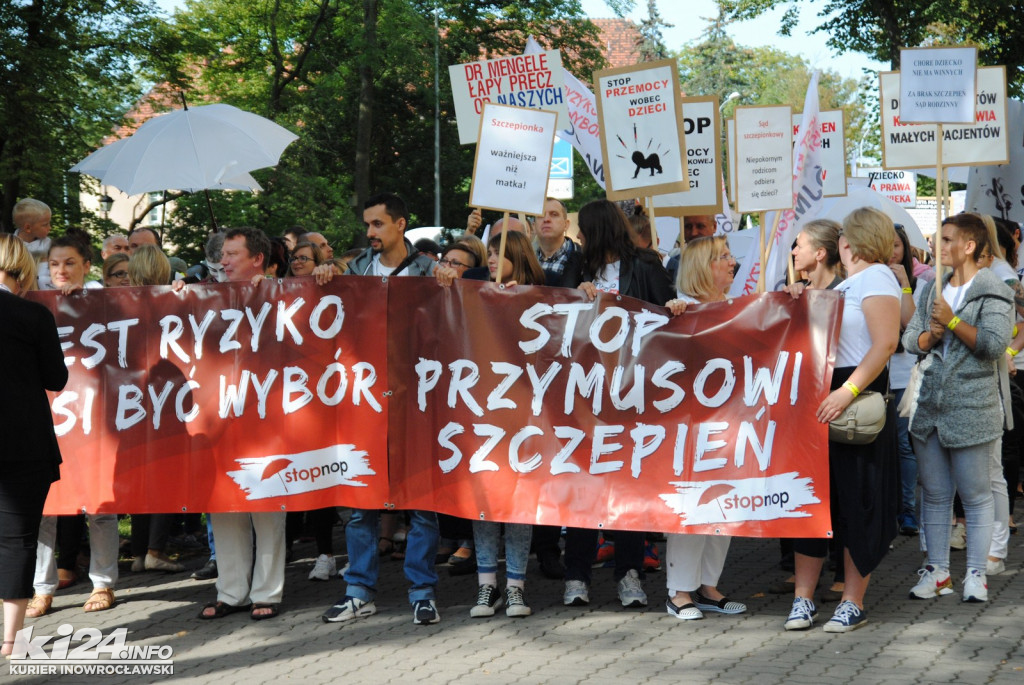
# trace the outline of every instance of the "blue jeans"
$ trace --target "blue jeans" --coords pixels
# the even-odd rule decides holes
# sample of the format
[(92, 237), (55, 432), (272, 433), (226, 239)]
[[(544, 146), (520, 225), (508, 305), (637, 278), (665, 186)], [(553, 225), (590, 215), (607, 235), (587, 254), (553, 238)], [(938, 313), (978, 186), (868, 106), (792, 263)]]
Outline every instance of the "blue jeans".
[[(528, 524), (505, 523), (506, 577), (511, 580), (525, 580), (532, 535), (532, 526)], [(474, 541), (477, 557), (478, 573), (496, 573), (501, 522), (473, 520)]]
[[(916, 498), (916, 492), (918, 476), (918, 467), (917, 458), (910, 441), (909, 430), (909, 417), (898, 417), (896, 422), (897, 432), (897, 445), (900, 467), (902, 498), (900, 511), (902, 524), (905, 517), (909, 517), (917, 525)], [(895, 394), (895, 401), (898, 406), (901, 401), (906, 389), (896, 389)]]
[(948, 449), (940, 445), (937, 432), (933, 431), (924, 442), (914, 437), (915, 448), (920, 464), (920, 476), (922, 488), (922, 520), (927, 546), (929, 564), (938, 569), (949, 569), (950, 516), (954, 493), (959, 493), (965, 512), (967, 536), (967, 570), (976, 569), (984, 573), (992, 535), (994, 508), (990, 464), (999, 440), (964, 448)]
[[(346, 528), (346, 543), (350, 566), (343, 576), (347, 584), (346, 595), (370, 602), (375, 598), (379, 569), (378, 542), (379, 534), (379, 511), (354, 509)], [(411, 509), (404, 565), (404, 573), (411, 586), (408, 594), (410, 603), (426, 599), (434, 599), (438, 578), (434, 565), (438, 545), (439, 535), (436, 513)]]

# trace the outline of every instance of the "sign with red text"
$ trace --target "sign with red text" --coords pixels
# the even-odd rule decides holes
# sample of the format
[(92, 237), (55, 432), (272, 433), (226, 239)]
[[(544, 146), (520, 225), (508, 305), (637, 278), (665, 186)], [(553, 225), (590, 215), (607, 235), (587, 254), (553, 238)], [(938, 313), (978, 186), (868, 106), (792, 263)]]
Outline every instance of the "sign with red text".
[(610, 201), (688, 191), (686, 149), (680, 111), (681, 106), (677, 63), (673, 60), (662, 60), (631, 66), (599, 71), (594, 73), (594, 88), (600, 125), (599, 130), (605, 169), (606, 195)]
[(868, 182), (872, 190), (887, 197), (896, 204), (902, 207), (911, 208), (917, 207), (917, 182), (916, 175), (913, 171), (899, 170), (886, 170), (879, 168), (865, 168), (860, 171), (868, 178)]
[(741, 214), (792, 208), (793, 154), (792, 111), (790, 106), (740, 107), (735, 110), (735, 139), (736, 151), (733, 156), (736, 170), (736, 208)]
[(489, 103), (552, 111), (558, 113), (558, 128), (571, 128), (563, 86), (563, 69), (559, 50), (549, 50), (542, 52), (510, 56), (449, 66), (460, 144), (476, 143), (484, 105)]
[(904, 48), (900, 50), (901, 81), (899, 95), (902, 106), (901, 119), (907, 123), (950, 123), (975, 124), (975, 110), (977, 47), (931, 47), (927, 48)]
[[(51, 396), (54, 422), (63, 457), (60, 479), (50, 489), (47, 513), (141, 513), (303, 510), (337, 504), (373, 508), (385, 506), (388, 491), (386, 441), (386, 354), (380, 342), (388, 337), (384, 308), (368, 308), (365, 302), (386, 303), (387, 287), (379, 278), (339, 278), (322, 288), (310, 279), (267, 280), (256, 286), (230, 283), (189, 287), (177, 294), (166, 287), (84, 289), (68, 297), (54, 291), (31, 295), (53, 309), (71, 378), (66, 389)], [(352, 317), (361, 306), (367, 315)]]
[[(977, 94), (975, 102), (976, 124), (943, 124), (942, 166), (977, 166), (1006, 164), (1009, 159), (1009, 135), (1007, 123), (1006, 73), (1003, 66), (977, 68)], [(901, 72), (883, 72), (879, 75), (882, 123), (882, 145), (883, 167), (889, 169), (935, 168), (937, 158), (937, 124), (909, 124), (902, 120), (900, 94)]]
[[(823, 196), (843, 196), (847, 195), (844, 132), (844, 114), (842, 110), (825, 110), (818, 113), (820, 133), (820, 147), (818, 154), (822, 184)], [(796, 141), (803, 114), (793, 114), (793, 136)]]
[(686, 215), (705, 214), (715, 215), (722, 211), (721, 154), (721, 129), (719, 111), (719, 100), (717, 96), (682, 98), (682, 118), (686, 145), (688, 192), (654, 195), (653, 202), (657, 214), (681, 217)]
[(504, 212), (521, 212), (534, 215), (542, 215), (551, 163), (556, 126), (556, 114), (551, 112), (489, 104), (485, 104), (481, 120), (470, 195), (470, 206)]
[[(827, 427), (812, 420), (816, 407), (828, 392), (838, 331), (839, 296), (828, 291), (808, 291), (799, 301), (781, 293), (692, 307), (675, 319), (665, 309), (626, 297), (602, 296), (595, 302), (572, 290), (457, 281), (450, 289), (416, 287), (409, 279), (393, 279), (394, 300), (407, 303), (409, 316), (391, 321), (392, 348), (389, 363), (394, 394), (390, 410), (391, 463), (392, 495), (406, 507), (431, 509), (470, 519), (556, 524), (581, 527), (760, 536), (825, 536), (829, 534)], [(438, 330), (467, 332), (439, 340)], [(448, 314), (442, 324), (435, 313)]]

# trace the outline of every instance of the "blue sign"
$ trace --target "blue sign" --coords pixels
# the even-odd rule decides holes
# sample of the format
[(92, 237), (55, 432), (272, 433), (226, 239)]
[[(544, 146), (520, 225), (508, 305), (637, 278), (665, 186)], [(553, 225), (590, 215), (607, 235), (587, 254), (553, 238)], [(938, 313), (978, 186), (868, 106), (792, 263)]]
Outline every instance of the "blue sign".
[(555, 138), (552, 155), (550, 173), (549, 177), (553, 179), (569, 179), (573, 178), (573, 163), (572, 158), (573, 150), (571, 144), (567, 141), (557, 138)]

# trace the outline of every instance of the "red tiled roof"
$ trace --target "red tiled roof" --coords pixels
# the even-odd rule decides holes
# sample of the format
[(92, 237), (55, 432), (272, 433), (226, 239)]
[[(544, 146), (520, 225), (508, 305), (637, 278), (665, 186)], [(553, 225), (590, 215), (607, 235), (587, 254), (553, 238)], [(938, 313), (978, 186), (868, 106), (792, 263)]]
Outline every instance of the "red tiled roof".
[(590, 19), (600, 30), (603, 43), (605, 56), (609, 63), (610, 67), (617, 67), (633, 65), (640, 61), (637, 46), (641, 36), (637, 25), (626, 19), (615, 18), (611, 19)]

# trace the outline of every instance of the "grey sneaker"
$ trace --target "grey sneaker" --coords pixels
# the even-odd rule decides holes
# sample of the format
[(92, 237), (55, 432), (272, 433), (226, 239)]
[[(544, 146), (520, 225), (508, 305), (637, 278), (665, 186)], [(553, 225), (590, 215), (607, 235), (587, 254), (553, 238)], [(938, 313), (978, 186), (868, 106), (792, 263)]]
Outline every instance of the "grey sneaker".
[(498, 590), (494, 585), (486, 584), (479, 586), (476, 604), (471, 608), (470, 613), (471, 617), (489, 617), (495, 614), (496, 609), (500, 608), (503, 600)]
[(511, 617), (525, 617), (532, 614), (532, 610), (526, 603), (523, 588), (514, 586), (510, 586), (505, 589), (506, 601), (506, 616)]
[(334, 605), (329, 608), (321, 617), (324, 622), (342, 622), (370, 616), (376, 613), (375, 604), (371, 601), (366, 601), (350, 596), (345, 596)]
[(563, 604), (566, 606), (585, 606), (589, 604), (589, 597), (588, 588), (585, 582), (577, 580), (567, 580), (565, 583), (565, 588), (563, 596)]
[(638, 573), (635, 569), (631, 569), (626, 574), (619, 582), (618, 587), (618, 597), (623, 607), (640, 607), (647, 606), (647, 597), (645, 593)]

